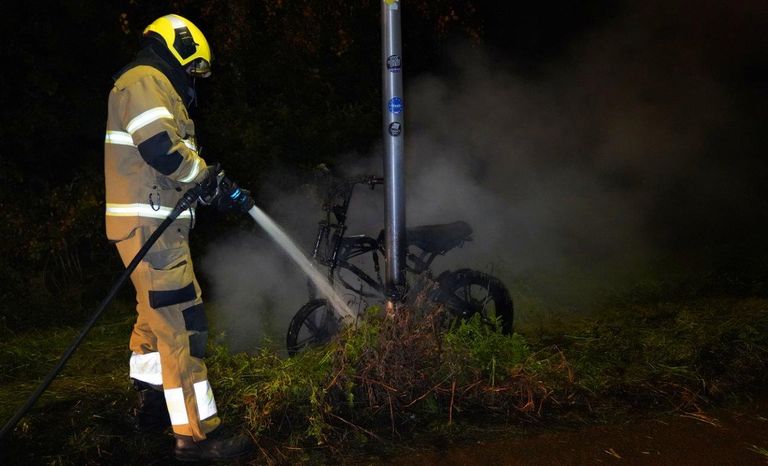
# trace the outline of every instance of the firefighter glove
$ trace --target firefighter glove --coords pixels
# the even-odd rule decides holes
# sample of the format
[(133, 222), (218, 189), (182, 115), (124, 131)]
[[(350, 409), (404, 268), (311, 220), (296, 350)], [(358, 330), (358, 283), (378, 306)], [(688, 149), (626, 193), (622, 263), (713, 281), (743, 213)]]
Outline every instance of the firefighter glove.
[(202, 205), (210, 205), (215, 203), (219, 200), (221, 193), (220, 185), (221, 181), (224, 177), (224, 172), (221, 168), (219, 163), (207, 167), (205, 175), (199, 184), (200, 188), (200, 192), (198, 200)]

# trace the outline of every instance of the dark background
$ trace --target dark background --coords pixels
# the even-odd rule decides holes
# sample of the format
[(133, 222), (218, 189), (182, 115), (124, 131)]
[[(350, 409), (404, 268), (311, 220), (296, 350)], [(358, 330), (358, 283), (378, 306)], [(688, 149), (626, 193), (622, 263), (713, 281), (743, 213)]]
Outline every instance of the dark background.
[[(336, 161), (342, 154), (371, 152), (380, 138), (380, 41), (379, 2), (368, 0), (263, 2), (229, 1), (72, 0), (7, 2), (2, 5), (0, 155), (0, 325), (11, 330), (44, 323), (78, 322), (96, 306), (121, 268), (113, 247), (106, 243), (103, 224), (103, 144), (107, 97), (114, 73), (133, 57), (142, 29), (159, 15), (175, 12), (189, 18), (205, 32), (214, 52), (214, 77), (199, 84), (200, 107), (192, 110), (207, 161), (220, 161), (229, 174), (256, 193), (276, 173), (282, 173), (286, 189), (305, 180), (318, 163)], [(496, 69), (534, 83), (556, 63), (568, 81), (568, 57), (575, 46), (607, 29), (641, 36), (620, 52), (622, 63), (649, 63), (665, 71), (651, 78), (638, 73), (637, 80), (650, 79), (662, 89), (667, 81), (679, 83), (666, 97), (674, 108), (693, 104), (684, 98), (675, 104), (681, 80), (694, 86), (699, 76), (716, 83), (727, 108), (708, 127), (689, 169), (677, 171), (663, 182), (643, 223), (652, 246), (694, 264), (701, 281), (688, 292), (745, 295), (765, 295), (768, 272), (766, 177), (766, 118), (768, 110), (768, 10), (762, 1), (698, 2), (677, 0), (665, 2), (595, 1), (509, 2), (446, 0), (426, 1), (408, 0), (404, 6), (403, 40), (406, 84), (424, 74), (449, 78), (457, 72), (452, 50), (466, 43), (485, 52)], [(225, 230), (241, 228), (248, 220), (202, 211), (194, 248), (202, 249)], [(608, 185), (627, 186), (646, 181), (628, 168), (604, 173)], [(687, 110), (659, 116), (676, 119), (673, 123), (685, 128)], [(698, 98), (690, 113), (707, 107), (706, 99)], [(265, 194), (258, 202), (268, 208), (272, 200)], [(695, 72), (685, 66), (688, 58), (696, 61)], [(610, 65), (598, 72), (611, 74)]]

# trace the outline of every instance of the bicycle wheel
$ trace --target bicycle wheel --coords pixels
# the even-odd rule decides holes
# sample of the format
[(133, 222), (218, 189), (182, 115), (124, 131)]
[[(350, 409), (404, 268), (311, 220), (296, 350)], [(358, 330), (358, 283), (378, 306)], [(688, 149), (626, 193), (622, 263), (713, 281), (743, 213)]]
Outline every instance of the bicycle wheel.
[(479, 313), (483, 321), (492, 326), (498, 318), (501, 332), (509, 335), (513, 330), (513, 301), (507, 289), (499, 279), (483, 272), (469, 269), (462, 269), (445, 274), (439, 278), (439, 286), (440, 292), (437, 296), (436, 300), (444, 305), (454, 319), (465, 320)]
[(338, 315), (328, 304), (325, 299), (314, 299), (302, 306), (292, 319), (290, 323), (286, 339), (288, 354), (292, 356), (307, 348), (321, 345), (329, 342), (339, 331), (342, 326)]

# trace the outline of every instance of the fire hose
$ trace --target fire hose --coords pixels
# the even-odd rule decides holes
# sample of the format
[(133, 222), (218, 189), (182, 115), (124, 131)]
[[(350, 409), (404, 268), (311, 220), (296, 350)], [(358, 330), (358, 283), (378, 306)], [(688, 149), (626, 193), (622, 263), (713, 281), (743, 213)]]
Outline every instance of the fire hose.
[(0, 439), (4, 438), (8, 432), (12, 431), (21, 418), (29, 411), (59, 373), (100, 317), (144, 257), (160, 236), (180, 214), (191, 207), (199, 198), (202, 190), (202, 186), (196, 185), (185, 193), (168, 216), (158, 227), (147, 240), (119, 278), (114, 284), (95, 312), (69, 347), (63, 354), (55, 367), (51, 370), (26, 402), (0, 430)]

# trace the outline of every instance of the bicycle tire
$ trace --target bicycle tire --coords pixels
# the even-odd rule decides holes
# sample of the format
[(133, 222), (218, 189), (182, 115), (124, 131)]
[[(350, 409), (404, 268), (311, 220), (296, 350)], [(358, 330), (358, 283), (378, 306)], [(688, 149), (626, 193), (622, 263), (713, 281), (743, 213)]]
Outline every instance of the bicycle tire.
[(286, 338), (286, 346), (290, 357), (305, 349), (328, 343), (340, 331), (341, 323), (335, 311), (330, 307), (326, 299), (312, 299), (299, 309), (290, 322)]
[[(439, 278), (440, 292), (435, 300), (445, 305), (456, 320), (467, 320), (477, 313), (481, 313), (483, 320), (488, 321), (489, 324), (498, 318), (502, 334), (509, 334), (513, 333), (514, 308), (513, 301), (508, 290), (501, 280), (489, 274), (471, 269), (462, 269), (447, 273)], [(486, 291), (480, 293), (480, 300), (472, 296), (472, 287)]]

